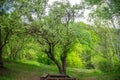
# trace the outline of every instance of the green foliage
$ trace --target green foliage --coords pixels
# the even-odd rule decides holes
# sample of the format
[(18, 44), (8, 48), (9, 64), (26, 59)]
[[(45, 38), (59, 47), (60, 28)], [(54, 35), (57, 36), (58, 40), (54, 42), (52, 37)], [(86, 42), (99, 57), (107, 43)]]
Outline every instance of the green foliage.
[(75, 43), (77, 44), (73, 44), (75, 45), (71, 47), (74, 47), (71, 49), (67, 58), (67, 65), (71, 67), (75, 67), (84, 68), (85, 67), (85, 63), (82, 59), (81, 56), (83, 56), (79, 53), (81, 53), (83, 49), (82, 50), (82, 45), (78, 43)]
[(102, 20), (107, 19), (107, 20), (112, 18), (111, 15), (112, 17), (111, 10), (110, 12), (109, 7), (103, 4), (102, 7), (100, 4), (99, 7), (97, 7), (95, 11), (92, 13), (91, 12), (91, 16), (97, 18), (98, 17), (102, 19)]
[(119, 75), (120, 71), (120, 61), (118, 60), (119, 59), (114, 56), (114, 62), (113, 71), (114, 73), (118, 73)]
[(47, 55), (43, 53), (36, 54), (38, 55), (38, 62), (41, 63), (48, 65), (54, 65), (53, 61), (49, 59)]
[[(100, 17), (98, 18), (97, 19), (101, 19), (101, 17), (103, 21), (103, 19), (108, 20), (112, 20), (116, 15), (116, 17), (119, 16), (120, 7), (120, 3), (119, 0), (108, 0), (110, 1), (106, 0), (85, 0), (85, 2), (90, 3), (88, 4), (94, 6), (95, 4), (97, 8), (94, 10), (93, 9), (92, 18), (96, 19), (95, 18), (96, 17)], [(119, 20), (119, 19), (118, 18), (118, 20)], [(97, 21), (98, 21), (99, 20), (97, 20)]]
[(30, 60), (37, 60), (37, 53), (38, 55), (40, 50), (39, 46), (35, 40), (30, 36), (29, 36), (24, 39), (25, 43), (24, 42), (24, 47), (21, 51), (21, 59)]
[(71, 52), (68, 57), (67, 60), (67, 65), (71, 67), (73, 67), (84, 68), (85, 66), (85, 65), (84, 61), (80, 58), (79, 54), (75, 53), (76, 52)]
[(93, 5), (97, 5), (101, 3), (103, 1), (101, 0), (84, 0), (89, 3), (87, 4)]
[(120, 9), (120, 1), (118, 0), (111, 0), (110, 5), (111, 10), (113, 14), (114, 14), (118, 13), (119, 15), (120, 11), (119, 13)]
[(97, 55), (93, 57), (92, 60), (92, 64), (93, 64), (95, 68), (99, 69), (104, 72), (109, 72), (110, 66), (110, 65), (106, 58), (103, 57), (99, 55)]

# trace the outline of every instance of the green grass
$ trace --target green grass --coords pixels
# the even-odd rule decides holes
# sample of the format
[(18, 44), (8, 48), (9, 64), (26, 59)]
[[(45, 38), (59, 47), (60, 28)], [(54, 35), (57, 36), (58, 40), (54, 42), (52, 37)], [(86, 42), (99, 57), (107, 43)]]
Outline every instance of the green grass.
[[(44, 74), (58, 74), (58, 71), (56, 66), (53, 66), (41, 64), (37, 62), (31, 61), (14, 62), (9, 61), (4, 63), (6, 64), (5, 65), (6, 69), (4, 69), (0, 70), (0, 80), (26, 80), (33, 76), (40, 76)], [(76, 78), (79, 80), (84, 80), (84, 78), (89, 78), (93, 78), (97, 80), (107, 80), (108, 76), (107, 78), (108, 75), (101, 72), (101, 71), (94, 69), (87, 69), (71, 68), (67, 68), (67, 74)], [(114, 80), (118, 80), (120, 79), (116, 79)], [(109, 75), (111, 75), (110, 73)], [(91, 80), (93, 79), (89, 79)]]

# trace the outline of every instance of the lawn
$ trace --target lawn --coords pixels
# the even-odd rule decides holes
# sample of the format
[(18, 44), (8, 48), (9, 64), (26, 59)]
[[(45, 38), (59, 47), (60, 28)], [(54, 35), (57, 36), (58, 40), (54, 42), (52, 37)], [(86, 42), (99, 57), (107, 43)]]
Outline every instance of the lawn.
[[(6, 68), (4, 69), (0, 69), (0, 80), (39, 80), (39, 77), (45, 74), (58, 74), (58, 71), (56, 66), (47, 65), (41, 64), (37, 62), (32, 61), (28, 61), (16, 62), (7, 61), (5, 62), (5, 66)], [(113, 77), (116, 79), (113, 79), (109, 76), (116, 76), (116, 74), (112, 75), (114, 74), (106, 74), (101, 72), (101, 71), (94, 69), (88, 69), (72, 68), (67, 68), (67, 74), (74, 77), (78, 80), (119, 80), (120, 77)], [(118, 73), (117, 75), (119, 75)]]

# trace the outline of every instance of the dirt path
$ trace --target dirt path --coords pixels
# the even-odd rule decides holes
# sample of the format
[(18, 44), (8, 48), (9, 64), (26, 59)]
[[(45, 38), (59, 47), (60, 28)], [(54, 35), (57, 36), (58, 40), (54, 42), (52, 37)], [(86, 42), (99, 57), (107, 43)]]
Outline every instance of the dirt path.
[(81, 79), (84, 80), (98, 80), (93, 77), (89, 77), (87, 78)]
[[(40, 77), (38, 76), (33, 76), (27, 79), (28, 80), (40, 80)], [(82, 79), (83, 80), (97, 80), (97, 79), (93, 77), (90, 77)], [(78, 80), (78, 79), (77, 78), (77, 80)]]
[(40, 76), (33, 76), (27, 79), (28, 80), (40, 80)]
[[(40, 80), (40, 76), (33, 76), (27, 79), (28, 80)], [(84, 78), (80, 80), (98, 80), (94, 77), (87, 77), (89, 78)], [(78, 78), (77, 80), (79, 80)]]

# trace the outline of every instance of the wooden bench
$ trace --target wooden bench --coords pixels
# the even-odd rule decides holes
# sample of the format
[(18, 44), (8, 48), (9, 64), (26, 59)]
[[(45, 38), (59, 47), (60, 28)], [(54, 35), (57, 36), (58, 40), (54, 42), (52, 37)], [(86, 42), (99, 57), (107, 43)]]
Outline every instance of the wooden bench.
[(58, 75), (54, 74), (49, 75), (48, 73), (48, 75), (44, 75), (39, 79), (42, 80), (76, 80), (76, 79), (67, 75), (59, 74)]

